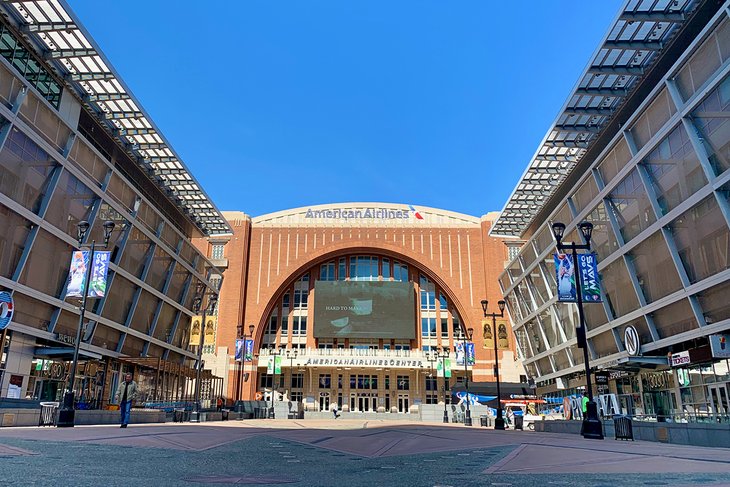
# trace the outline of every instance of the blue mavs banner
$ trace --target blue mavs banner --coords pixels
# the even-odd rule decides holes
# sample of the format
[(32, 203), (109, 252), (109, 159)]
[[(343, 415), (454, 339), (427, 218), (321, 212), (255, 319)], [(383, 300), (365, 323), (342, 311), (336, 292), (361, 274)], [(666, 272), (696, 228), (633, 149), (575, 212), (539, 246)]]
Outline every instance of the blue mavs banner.
[[(85, 284), (87, 270), (89, 263), (90, 251), (74, 251), (72, 257), (67, 286), (67, 297), (82, 297)], [(93, 298), (105, 297), (107, 283), (106, 281), (110, 259), (110, 252), (106, 251), (94, 252), (93, 266), (91, 272), (91, 280), (87, 289), (87, 296)]]
[(578, 264), (582, 286), (582, 298), (584, 302), (591, 302), (598, 303), (602, 302), (599, 283), (599, 276), (597, 268), (597, 255), (593, 253), (578, 254)]
[(235, 361), (242, 361), (243, 359), (243, 352), (244, 340), (242, 339), (236, 339), (235, 342)]
[[(577, 289), (575, 271), (571, 254), (556, 254), (554, 256), (558, 294), (558, 301), (563, 302), (577, 302)], [(587, 253), (583, 254), (578, 254), (578, 272), (580, 272), (582, 287), (582, 300), (585, 302), (599, 303), (601, 299), (597, 266), (597, 257), (595, 253)]]
[(253, 352), (254, 354), (253, 348), (254, 342), (251, 338), (251, 340), (245, 340), (244, 347), (244, 352), (243, 356), (244, 358), (244, 362), (252, 362), (253, 358)]

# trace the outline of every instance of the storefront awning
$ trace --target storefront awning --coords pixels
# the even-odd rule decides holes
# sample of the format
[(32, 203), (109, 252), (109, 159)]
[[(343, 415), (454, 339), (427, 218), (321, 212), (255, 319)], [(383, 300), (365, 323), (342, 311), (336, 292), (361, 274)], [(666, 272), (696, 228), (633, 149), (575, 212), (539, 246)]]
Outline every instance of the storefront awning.
[[(71, 347), (35, 347), (34, 353), (36, 357), (40, 357), (57, 358), (71, 360), (73, 357), (74, 349)], [(87, 350), (79, 349), (79, 356), (91, 359), (100, 360), (104, 357), (101, 355)]]

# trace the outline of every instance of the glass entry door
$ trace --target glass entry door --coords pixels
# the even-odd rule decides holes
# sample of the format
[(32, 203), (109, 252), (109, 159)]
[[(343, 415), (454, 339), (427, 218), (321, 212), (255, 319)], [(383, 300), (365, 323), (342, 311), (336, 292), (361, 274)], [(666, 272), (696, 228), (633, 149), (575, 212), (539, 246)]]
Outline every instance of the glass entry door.
[(330, 394), (328, 393), (320, 393), (319, 399), (319, 403), (320, 411), (327, 411), (329, 410), (330, 400)]
[(408, 394), (399, 394), (398, 397), (398, 412), (401, 413), (408, 413), (409, 409), (409, 398)]
[(730, 422), (730, 393), (728, 390), (728, 386), (730, 383), (722, 383), (720, 384), (714, 384), (708, 386), (709, 395), (713, 413), (719, 422)]

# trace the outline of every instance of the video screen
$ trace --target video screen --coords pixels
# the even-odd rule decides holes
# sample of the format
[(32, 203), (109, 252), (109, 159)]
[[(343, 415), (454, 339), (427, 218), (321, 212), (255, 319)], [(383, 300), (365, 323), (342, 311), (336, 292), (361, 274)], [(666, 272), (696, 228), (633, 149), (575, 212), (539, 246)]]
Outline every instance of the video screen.
[(354, 338), (384, 338), (415, 339), (415, 291), (411, 282), (381, 281), (317, 281), (315, 285), (314, 300), (314, 337), (319, 338), (341, 337)]

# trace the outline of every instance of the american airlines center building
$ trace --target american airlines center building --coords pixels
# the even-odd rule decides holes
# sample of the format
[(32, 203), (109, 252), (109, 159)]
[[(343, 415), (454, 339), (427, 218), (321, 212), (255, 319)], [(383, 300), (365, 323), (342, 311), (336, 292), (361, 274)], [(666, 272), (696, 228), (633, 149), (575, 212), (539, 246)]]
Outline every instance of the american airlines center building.
[[(442, 404), (451, 400), (451, 392), (468, 374), (470, 381), (494, 382), (494, 337), (497, 341), (502, 380), (518, 382), (522, 371), (508, 321), (499, 322), (496, 336), (484, 327), (481, 300), (487, 299), (495, 312), (501, 295), (497, 278), (507, 259), (508, 249), (502, 239), (488, 236), (495, 214), (478, 218), (448, 211), (402, 204), (348, 203), (293, 209), (252, 218), (241, 212), (222, 212), (233, 229), (233, 236), (199, 240), (199, 246), (224, 273), (215, 346), (205, 349), (205, 363), (215, 374), (227, 377), (228, 397), (244, 399), (271, 398), (273, 387), (275, 398), (301, 402), (308, 411), (324, 411), (336, 403), (341, 410), (406, 413), (416, 411), (419, 404)], [(253, 328), (252, 361), (234, 361), (234, 341)], [(466, 365), (456, 358), (468, 329), (472, 327), (475, 363)]]

